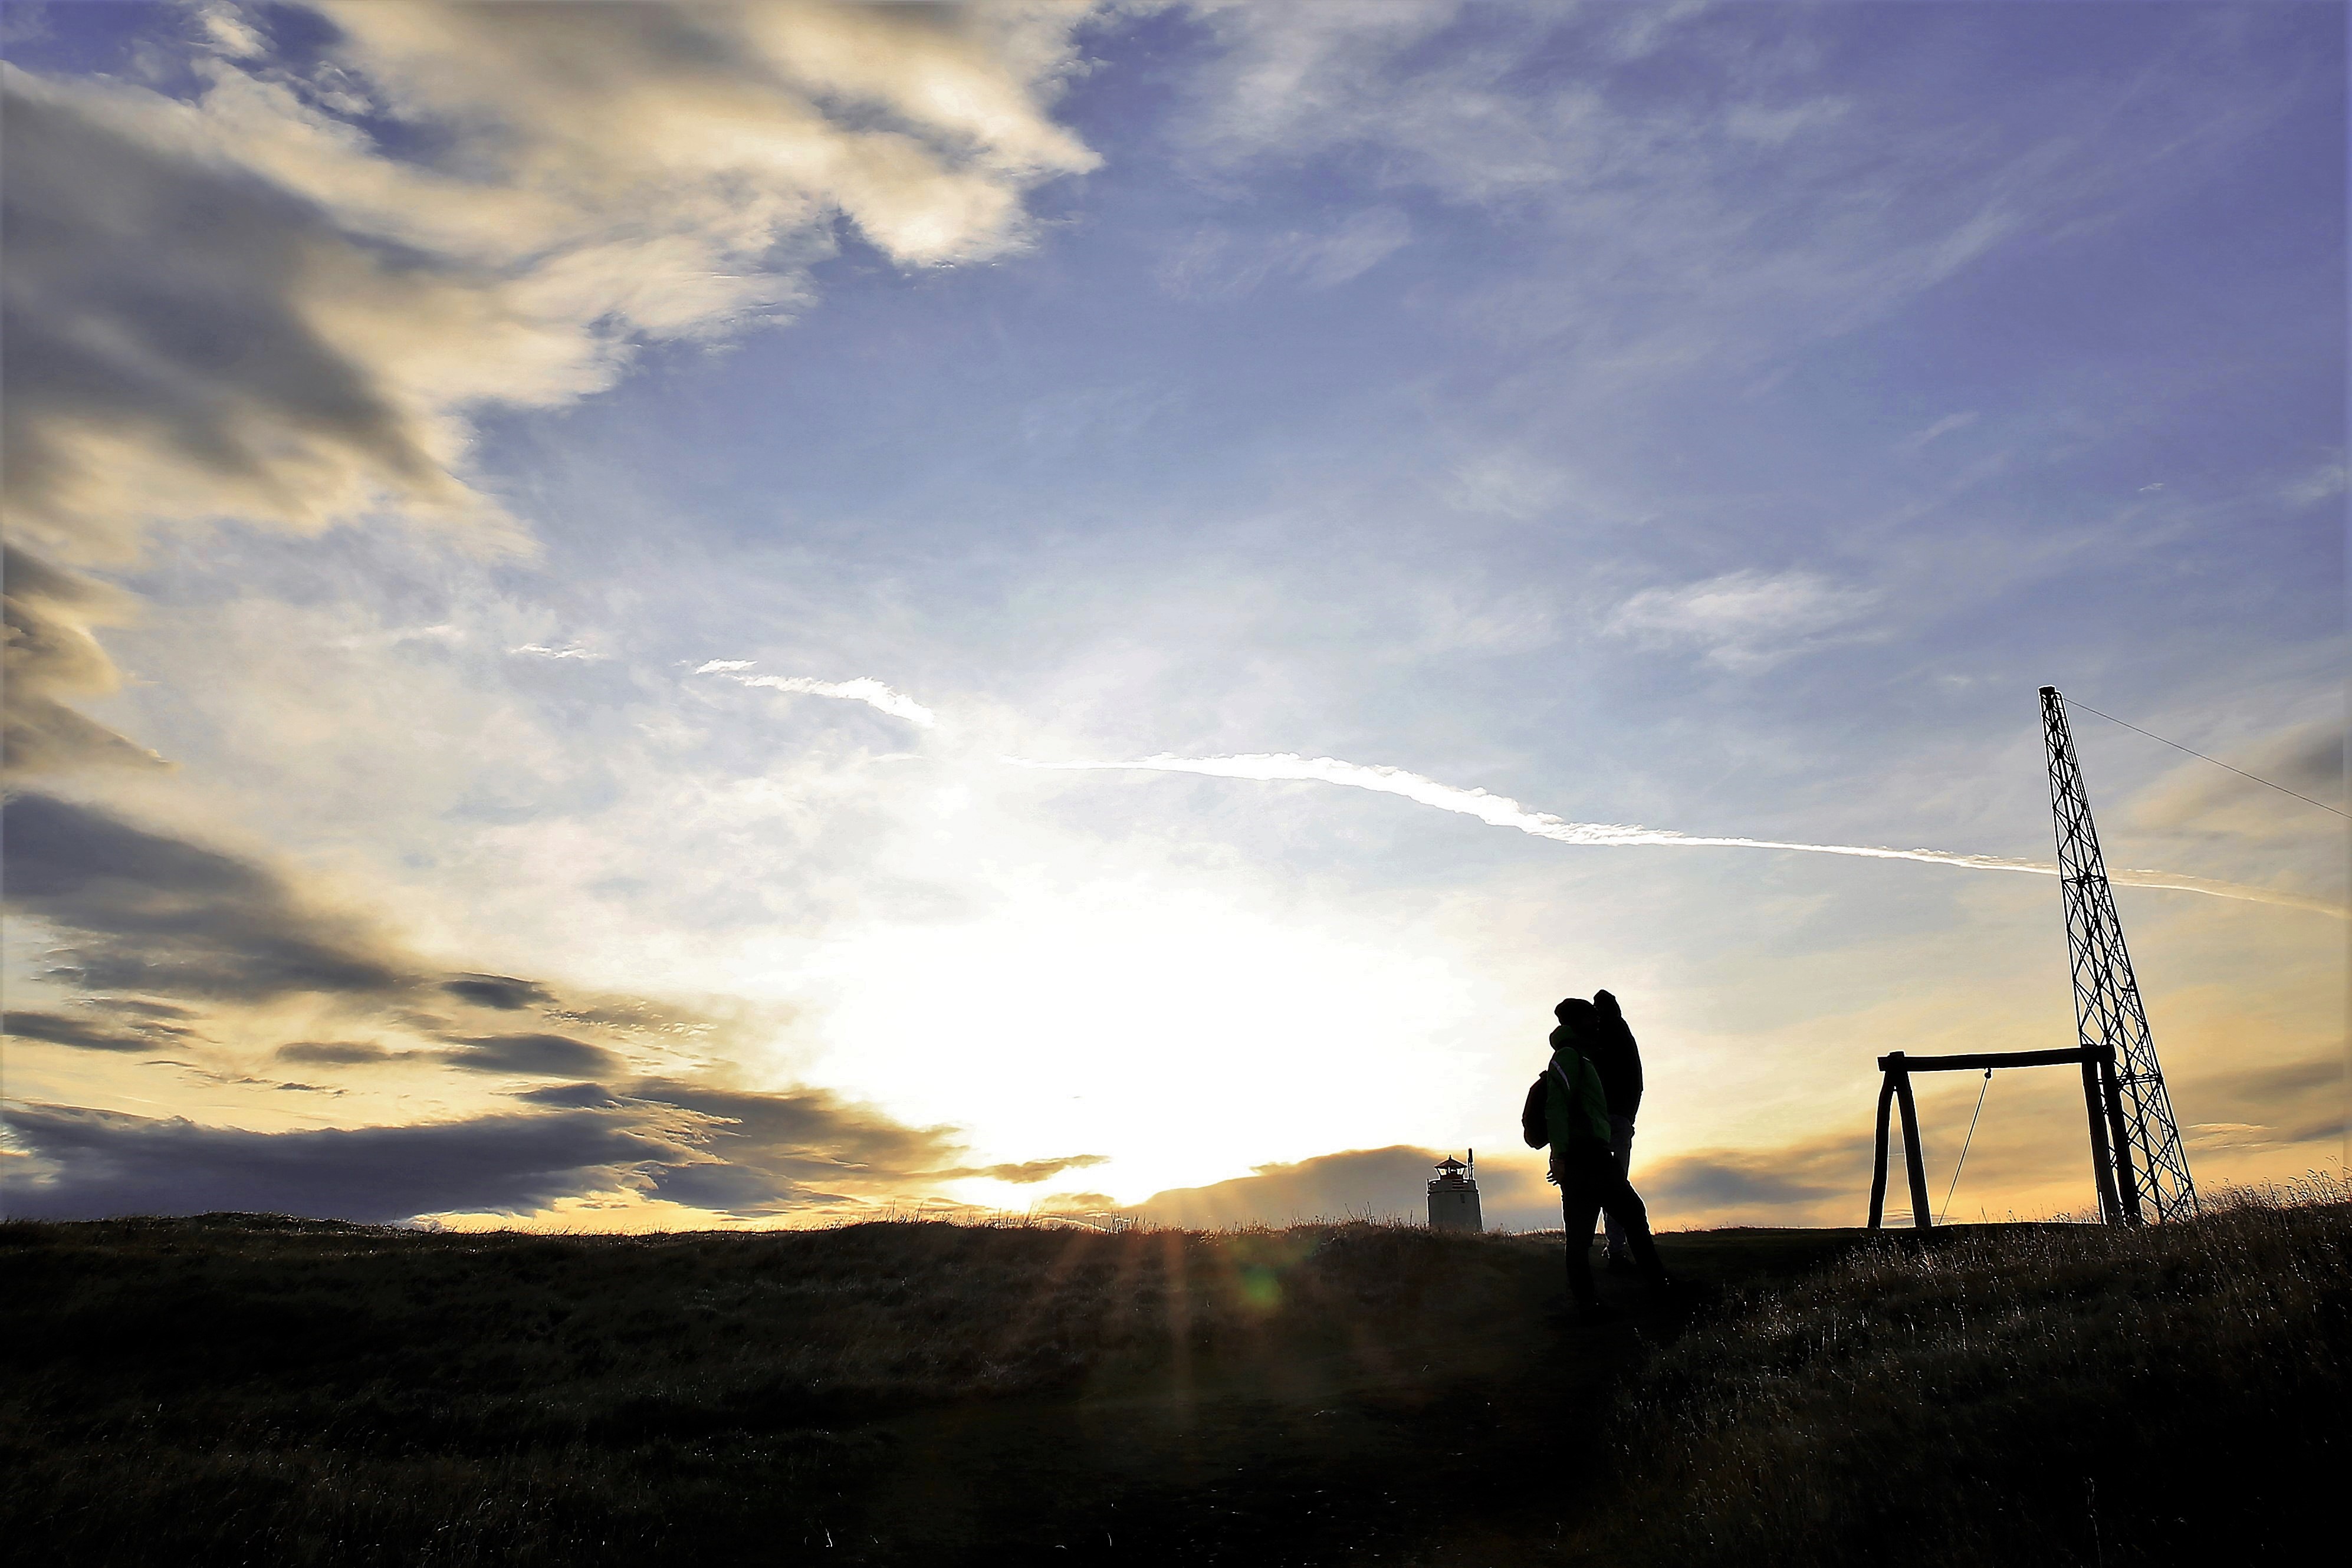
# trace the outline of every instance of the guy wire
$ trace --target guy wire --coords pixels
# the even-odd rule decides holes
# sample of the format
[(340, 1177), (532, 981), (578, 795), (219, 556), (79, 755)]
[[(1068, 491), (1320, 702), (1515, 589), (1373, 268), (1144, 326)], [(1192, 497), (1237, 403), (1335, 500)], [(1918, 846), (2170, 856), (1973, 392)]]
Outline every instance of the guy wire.
[(2338, 816), (2352, 821), (2352, 814), (2252, 774), (2098, 710), (2068, 696), (2063, 699), (2067, 704), (2179, 750)]

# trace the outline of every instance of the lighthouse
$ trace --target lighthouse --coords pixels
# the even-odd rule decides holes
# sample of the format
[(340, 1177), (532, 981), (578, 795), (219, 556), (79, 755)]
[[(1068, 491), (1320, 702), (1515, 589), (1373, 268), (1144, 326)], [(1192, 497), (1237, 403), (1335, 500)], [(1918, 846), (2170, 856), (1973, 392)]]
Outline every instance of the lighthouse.
[(1475, 1149), (1467, 1165), (1450, 1156), (1437, 1165), (1438, 1176), (1428, 1183), (1428, 1226), (1433, 1229), (1465, 1230), (1475, 1234), (1484, 1231), (1475, 1173)]

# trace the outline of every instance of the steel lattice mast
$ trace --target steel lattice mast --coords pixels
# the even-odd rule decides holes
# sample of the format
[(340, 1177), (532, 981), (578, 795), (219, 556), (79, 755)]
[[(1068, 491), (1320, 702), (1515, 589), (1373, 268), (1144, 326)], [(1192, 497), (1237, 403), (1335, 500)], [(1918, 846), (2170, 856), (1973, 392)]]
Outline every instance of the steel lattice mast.
[(2085, 1060), (2083, 1069), (2101, 1206), (2110, 1224), (2188, 1218), (2196, 1213), (2195, 1191), (2120, 925), (2063, 699), (2054, 686), (2040, 690), (2080, 1045), (2096, 1060)]

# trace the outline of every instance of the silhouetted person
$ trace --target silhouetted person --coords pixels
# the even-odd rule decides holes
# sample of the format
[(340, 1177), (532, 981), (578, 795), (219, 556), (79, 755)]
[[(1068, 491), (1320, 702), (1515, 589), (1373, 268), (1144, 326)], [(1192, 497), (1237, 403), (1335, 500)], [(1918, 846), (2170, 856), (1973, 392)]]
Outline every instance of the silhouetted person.
[(1561, 1187), (1568, 1287), (1579, 1317), (1589, 1321), (1602, 1315), (1590, 1262), (1591, 1245), (1596, 1218), (1604, 1212), (1622, 1229), (1635, 1264), (1655, 1287), (1666, 1283), (1651, 1235), (1644, 1205), (1628, 1183), (1613, 1154), (1610, 1104), (1600, 1076), (1588, 1054), (1601, 1020), (1592, 1003), (1572, 997), (1555, 1009), (1559, 1023), (1549, 1039), (1553, 1052), (1542, 1076), (1531, 1087), (1523, 1110), (1523, 1134), (1529, 1147), (1551, 1146), (1549, 1179)]
[[(1606, 989), (1600, 989), (1592, 998), (1595, 1018), (1587, 1054), (1599, 1076), (1609, 1104), (1612, 1128), (1611, 1148), (1620, 1176), (1630, 1181), (1630, 1157), (1638, 1111), (1643, 1090), (1643, 1068), (1635, 1038), (1626, 1023), (1617, 998)], [(1612, 1213), (1606, 1219), (1608, 1267), (1612, 1273), (1632, 1273), (1635, 1269), (1623, 1228)]]

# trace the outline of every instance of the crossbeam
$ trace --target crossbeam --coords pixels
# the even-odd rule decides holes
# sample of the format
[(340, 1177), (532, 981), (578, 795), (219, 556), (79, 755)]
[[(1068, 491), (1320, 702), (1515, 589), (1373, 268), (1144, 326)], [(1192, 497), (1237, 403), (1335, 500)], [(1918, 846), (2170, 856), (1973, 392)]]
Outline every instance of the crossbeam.
[(1895, 1070), (1897, 1064), (1910, 1072), (1959, 1071), (2070, 1064), (2098, 1059), (2095, 1052), (2083, 1048), (2024, 1051), (1969, 1053), (1942, 1056), (1914, 1057), (1899, 1051), (1877, 1059), (1882, 1071)]

